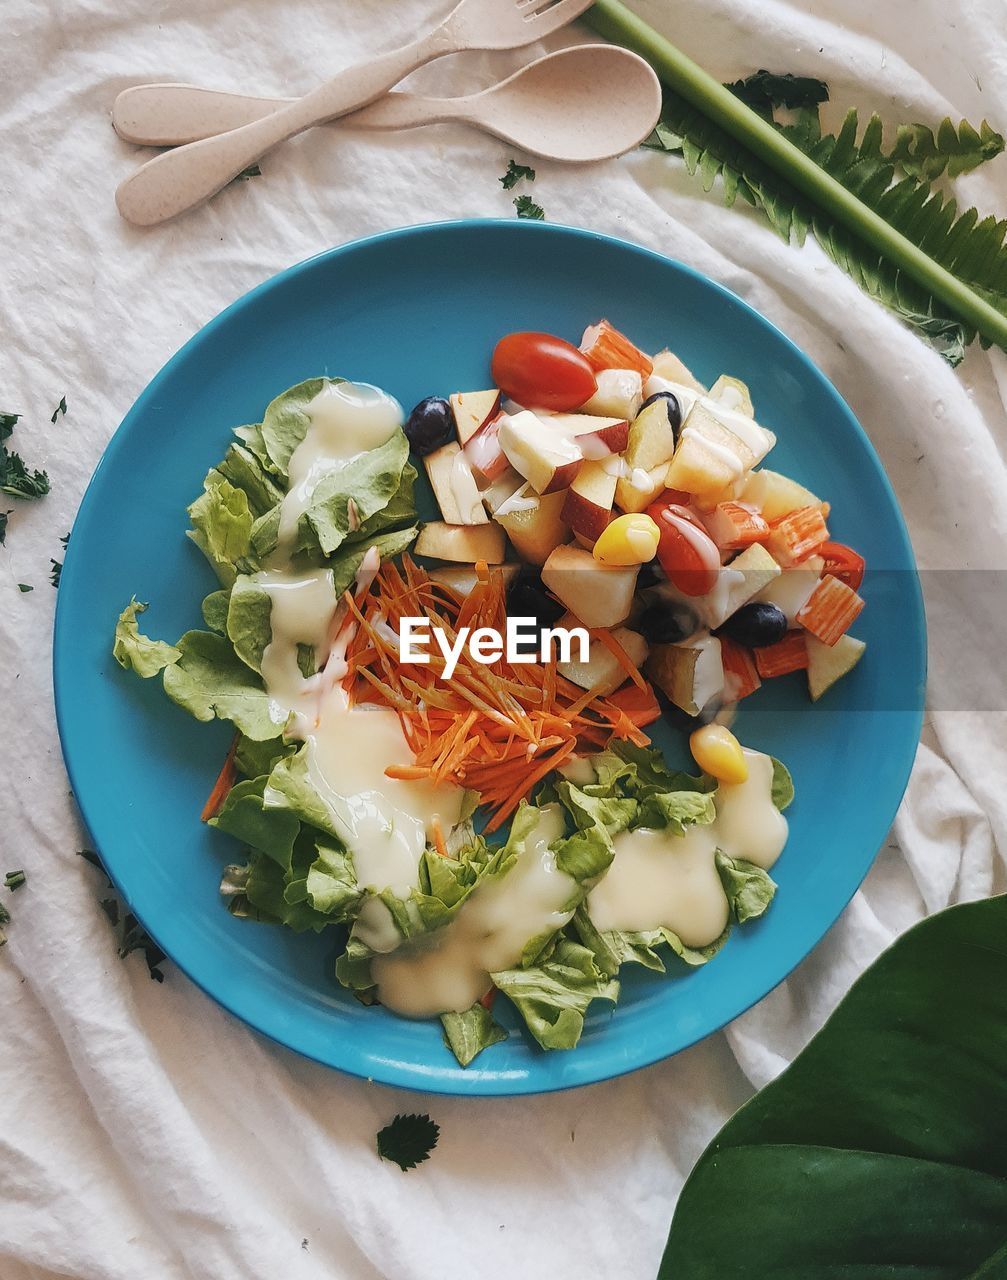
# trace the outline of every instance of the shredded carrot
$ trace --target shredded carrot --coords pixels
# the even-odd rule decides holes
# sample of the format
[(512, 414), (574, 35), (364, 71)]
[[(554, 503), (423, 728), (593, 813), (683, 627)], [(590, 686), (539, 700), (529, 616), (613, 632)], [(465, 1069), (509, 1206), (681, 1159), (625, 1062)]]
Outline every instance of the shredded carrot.
[[(555, 659), (541, 664), (477, 663), (465, 646), (450, 681), (444, 679), (445, 661), (434, 648), (425, 664), (400, 664), (394, 638), (401, 617), (428, 617), (453, 645), (461, 628), (483, 626), (506, 632), (506, 583), (498, 569), (477, 564), (475, 586), (466, 596), (431, 581), (407, 555), (399, 565), (384, 564), (365, 596), (345, 601), (358, 629), (347, 651), (348, 670), (343, 684), (353, 700), (382, 703), (397, 711), (416, 763), (386, 767), (386, 777), (406, 781), (451, 782), (474, 789), (490, 813), (487, 831), (499, 829), (540, 781), (580, 750), (601, 748), (617, 737), (645, 746), (650, 740), (641, 730), (661, 714), (654, 695), (621, 646), (606, 633), (597, 632), (633, 683), (606, 697), (597, 689), (585, 691), (558, 674)], [(435, 846), (440, 852), (444, 834), (435, 834)]]
[(237, 778), (237, 771), (235, 763), (235, 756), (238, 743), (238, 736), (236, 733), (212, 790), (201, 813), (201, 821), (206, 822), (215, 817), (220, 811)]

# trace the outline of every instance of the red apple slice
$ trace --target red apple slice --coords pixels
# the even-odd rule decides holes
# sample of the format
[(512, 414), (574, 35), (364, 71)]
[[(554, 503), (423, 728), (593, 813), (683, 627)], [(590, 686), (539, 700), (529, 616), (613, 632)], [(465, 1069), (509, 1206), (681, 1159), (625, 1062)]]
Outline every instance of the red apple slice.
[(624, 452), (628, 444), (630, 427), (627, 418), (605, 417), (588, 414), (555, 414), (544, 418), (545, 425), (554, 431), (559, 432), (576, 441), (584, 456), (589, 459), (597, 459)]
[(485, 391), (459, 392), (450, 396), (450, 403), (454, 416), (459, 442), (463, 447), (487, 423), (495, 417), (499, 409), (500, 401), (500, 392), (495, 389)]
[(585, 461), (567, 493), (563, 509), (563, 518), (573, 531), (592, 544), (606, 528), (611, 518), (617, 480), (615, 473), (607, 470), (603, 461)]
[(498, 421), (499, 444), (511, 466), (526, 478), (537, 493), (545, 494), (568, 488), (581, 466), (584, 456), (577, 441), (545, 424), (535, 413), (526, 410), (512, 416), (503, 414)]
[(504, 420), (503, 416), (485, 423), (469, 440), (465, 446), (464, 453), (477, 478), (485, 484), (490, 484), (503, 476), (510, 466), (510, 462), (503, 451), (499, 437), (500, 422)]

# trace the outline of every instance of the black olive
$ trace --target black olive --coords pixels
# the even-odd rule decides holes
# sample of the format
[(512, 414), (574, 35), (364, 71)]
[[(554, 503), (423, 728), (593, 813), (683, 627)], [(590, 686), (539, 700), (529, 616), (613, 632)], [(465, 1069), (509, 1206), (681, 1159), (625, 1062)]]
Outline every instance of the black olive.
[(651, 604), (643, 613), (638, 624), (639, 630), (650, 643), (679, 643), (687, 639), (700, 629), (700, 620), (695, 611), (683, 602), (675, 600), (667, 600)]
[(731, 639), (748, 648), (759, 648), (771, 645), (782, 639), (788, 628), (787, 617), (777, 605), (768, 602), (752, 601), (738, 609), (719, 629)]
[(662, 399), (666, 401), (666, 406), (669, 422), (676, 436), (682, 424), (682, 412), (680, 400), (674, 393), (666, 391), (660, 391), (648, 397), (641, 407), (641, 412), (655, 402)]
[(456, 434), (455, 420), (449, 401), (438, 397), (427, 397), (419, 402), (411, 411), (405, 424), (404, 431), (412, 451), (418, 456), (426, 456), (453, 439)]
[[(507, 595), (507, 612), (511, 617), (532, 618), (538, 624), (540, 637), (543, 629), (552, 627), (566, 612), (565, 608), (549, 595), (542, 584), (538, 570), (530, 566), (522, 566), (521, 571), (509, 589)], [(541, 641), (523, 638), (518, 652), (539, 653)]]
[(642, 591), (657, 585), (665, 580), (657, 560), (641, 564), (637, 579), (637, 590)]

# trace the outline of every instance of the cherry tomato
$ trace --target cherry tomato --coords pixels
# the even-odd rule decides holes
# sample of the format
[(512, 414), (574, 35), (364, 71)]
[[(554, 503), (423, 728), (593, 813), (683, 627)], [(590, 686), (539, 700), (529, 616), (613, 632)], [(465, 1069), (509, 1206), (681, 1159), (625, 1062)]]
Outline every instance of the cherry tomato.
[(847, 545), (836, 542), (828, 541), (820, 546), (816, 552), (825, 559), (823, 576), (834, 576), (854, 591), (858, 591), (863, 581), (865, 569), (865, 559)]
[(506, 335), (497, 343), (492, 360), (492, 379), (505, 395), (527, 408), (541, 408), (562, 412), (580, 408), (597, 390), (596, 376), (584, 355), (573, 345), (555, 336), (537, 332), (517, 332)]
[(685, 506), (662, 499), (648, 507), (647, 512), (657, 523), (661, 535), (656, 556), (669, 581), (683, 593), (693, 597), (707, 594), (716, 585), (721, 567), (720, 552), (700, 522)]

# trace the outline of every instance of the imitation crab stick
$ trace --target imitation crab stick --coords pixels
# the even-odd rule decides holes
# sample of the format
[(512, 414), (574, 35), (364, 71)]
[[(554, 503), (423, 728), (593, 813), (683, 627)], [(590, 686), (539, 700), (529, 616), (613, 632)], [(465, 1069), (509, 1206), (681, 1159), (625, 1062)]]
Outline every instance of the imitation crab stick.
[(828, 646), (834, 646), (846, 632), (864, 608), (865, 602), (850, 586), (835, 576), (826, 576), (819, 581), (808, 600), (796, 615), (796, 620), (809, 632)]
[(755, 661), (758, 673), (763, 679), (781, 676), (797, 670), (808, 669), (808, 655), (803, 632), (796, 630), (786, 632), (783, 638), (774, 644), (755, 650)]
[(605, 369), (629, 369), (640, 373), (643, 379), (649, 378), (654, 369), (652, 360), (606, 320), (602, 319), (597, 324), (589, 326), (584, 332), (579, 349), (596, 372)]
[(783, 567), (791, 567), (811, 555), (829, 539), (829, 533), (821, 506), (807, 506), (791, 512), (772, 524), (766, 544), (768, 550)]

